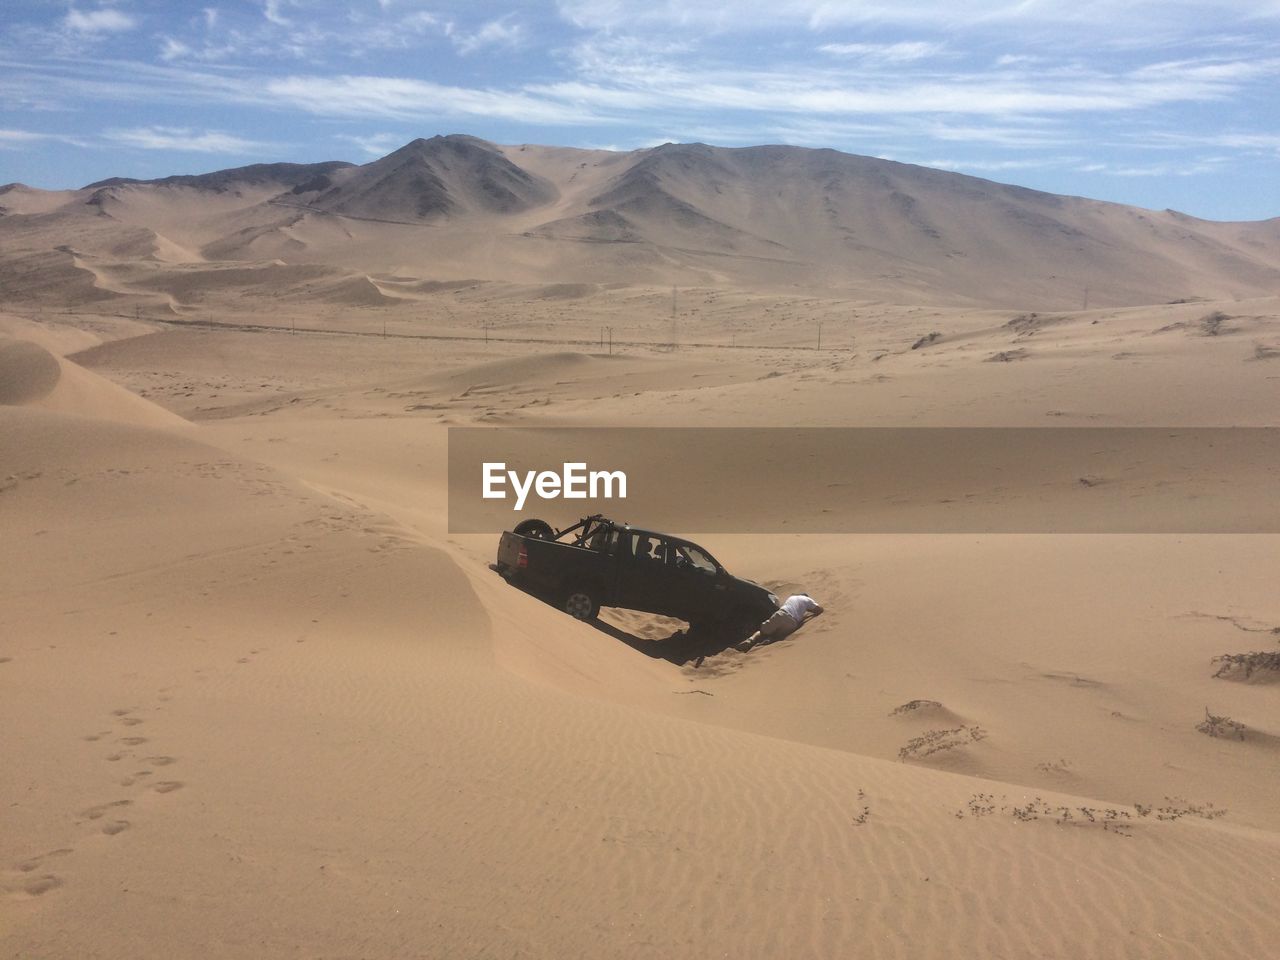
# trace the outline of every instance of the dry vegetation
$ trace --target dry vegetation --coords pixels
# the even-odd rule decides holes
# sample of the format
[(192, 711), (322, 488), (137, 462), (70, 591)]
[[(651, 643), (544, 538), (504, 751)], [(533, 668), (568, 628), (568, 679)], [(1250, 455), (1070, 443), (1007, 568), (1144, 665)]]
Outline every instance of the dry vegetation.
[(1241, 740), (1245, 740), (1248, 728), (1243, 724), (1225, 715), (1213, 715), (1206, 706), (1205, 711), (1205, 719), (1195, 726), (1197, 730), (1211, 737)]
[(1171, 822), (1190, 817), (1206, 820), (1215, 820), (1225, 816), (1229, 811), (1212, 803), (1193, 803), (1179, 797), (1166, 797), (1163, 805), (1135, 803), (1130, 806), (1118, 805), (1095, 806), (1089, 805), (1071, 805), (1049, 802), (1038, 796), (1021, 805), (1008, 802), (1008, 797), (976, 792), (967, 802), (965, 807), (954, 812), (957, 819), (972, 818), (979, 819), (997, 814), (1006, 815), (1019, 822), (1045, 820), (1061, 825), (1100, 826), (1104, 831), (1130, 837), (1132, 826), (1139, 821), (1150, 818), (1160, 821)]
[(933, 754), (958, 748), (985, 739), (988, 734), (981, 727), (974, 725), (961, 725), (953, 728), (932, 730), (910, 740), (898, 752), (899, 759), (903, 761), (922, 759)]
[(1243, 674), (1242, 679), (1249, 679), (1257, 670), (1280, 675), (1280, 652), (1256, 652), (1221, 655), (1213, 658), (1211, 662), (1220, 664), (1213, 677), (1233, 679)]

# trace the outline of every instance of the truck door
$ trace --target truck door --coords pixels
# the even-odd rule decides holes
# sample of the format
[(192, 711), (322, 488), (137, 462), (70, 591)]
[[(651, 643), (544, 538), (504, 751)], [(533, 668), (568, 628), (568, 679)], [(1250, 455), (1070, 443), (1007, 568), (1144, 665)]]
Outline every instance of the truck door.
[(677, 616), (671, 609), (675, 587), (674, 568), (669, 568), (666, 562), (668, 543), (661, 536), (640, 531), (631, 531), (629, 537), (629, 549), (619, 562), (618, 605), (625, 608), (666, 615)]
[(671, 570), (671, 592), (672, 606), (682, 612), (674, 614), (688, 621), (704, 621), (721, 619), (725, 614), (728, 598), (718, 565), (703, 551), (694, 544), (673, 541), (668, 545), (667, 563)]

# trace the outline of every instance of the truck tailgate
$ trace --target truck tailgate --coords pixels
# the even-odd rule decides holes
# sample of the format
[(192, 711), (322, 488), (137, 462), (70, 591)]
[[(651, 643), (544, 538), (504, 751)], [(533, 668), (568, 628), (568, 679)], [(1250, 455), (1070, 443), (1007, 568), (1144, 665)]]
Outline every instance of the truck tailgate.
[(502, 534), (498, 548), (496, 565), (501, 572), (505, 573), (517, 571), (521, 567), (520, 560), (521, 549), (523, 545), (524, 538), (512, 532), (508, 531)]

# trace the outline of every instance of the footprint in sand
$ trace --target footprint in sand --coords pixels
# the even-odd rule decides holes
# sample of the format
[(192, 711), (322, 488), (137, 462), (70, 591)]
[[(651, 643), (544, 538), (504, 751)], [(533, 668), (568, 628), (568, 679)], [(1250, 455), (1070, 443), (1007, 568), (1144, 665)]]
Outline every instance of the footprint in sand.
[(163, 781), (155, 784), (153, 788), (156, 793), (166, 794), (181, 789), (185, 784), (181, 781)]
[(45, 874), (40, 876), (29, 879), (22, 884), (21, 892), (29, 897), (38, 897), (63, 885), (62, 878), (52, 874)]
[(131, 717), (122, 717), (119, 722), (124, 725), (129, 726), (135, 726), (144, 723), (145, 721), (139, 718)]
[(18, 899), (25, 899), (40, 896), (63, 885), (62, 879), (54, 873), (41, 872), (45, 867), (45, 860), (63, 856), (73, 852), (71, 848), (60, 848), (15, 864), (16, 872), (25, 875), (20, 880), (13, 884), (6, 882), (0, 883), (0, 889)]
[(80, 812), (79, 816), (89, 820), (98, 820), (116, 808), (130, 805), (132, 801), (125, 799), (100, 804), (89, 808)]
[(128, 829), (132, 824), (126, 820), (110, 820), (103, 824), (102, 829), (102, 833), (109, 836), (114, 836)]
[(166, 766), (177, 762), (177, 758), (170, 756), (162, 756), (151, 756), (143, 759), (154, 766)]
[(73, 852), (72, 848), (59, 848), (44, 854), (20, 862), (15, 865), (15, 869), (22, 873), (31, 873), (43, 866), (45, 860), (67, 855)]
[(117, 742), (130, 746), (137, 746), (147, 742), (149, 738), (138, 736), (127, 737), (119, 738)]

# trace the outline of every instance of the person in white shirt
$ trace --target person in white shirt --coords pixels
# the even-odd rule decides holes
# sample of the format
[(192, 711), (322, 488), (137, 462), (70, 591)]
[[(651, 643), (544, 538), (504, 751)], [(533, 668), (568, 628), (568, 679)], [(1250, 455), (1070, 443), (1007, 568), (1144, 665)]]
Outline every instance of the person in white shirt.
[(804, 592), (788, 597), (772, 615), (749, 637), (736, 644), (737, 649), (744, 652), (748, 651), (758, 643), (777, 641), (791, 634), (805, 622), (823, 613), (825, 609)]

